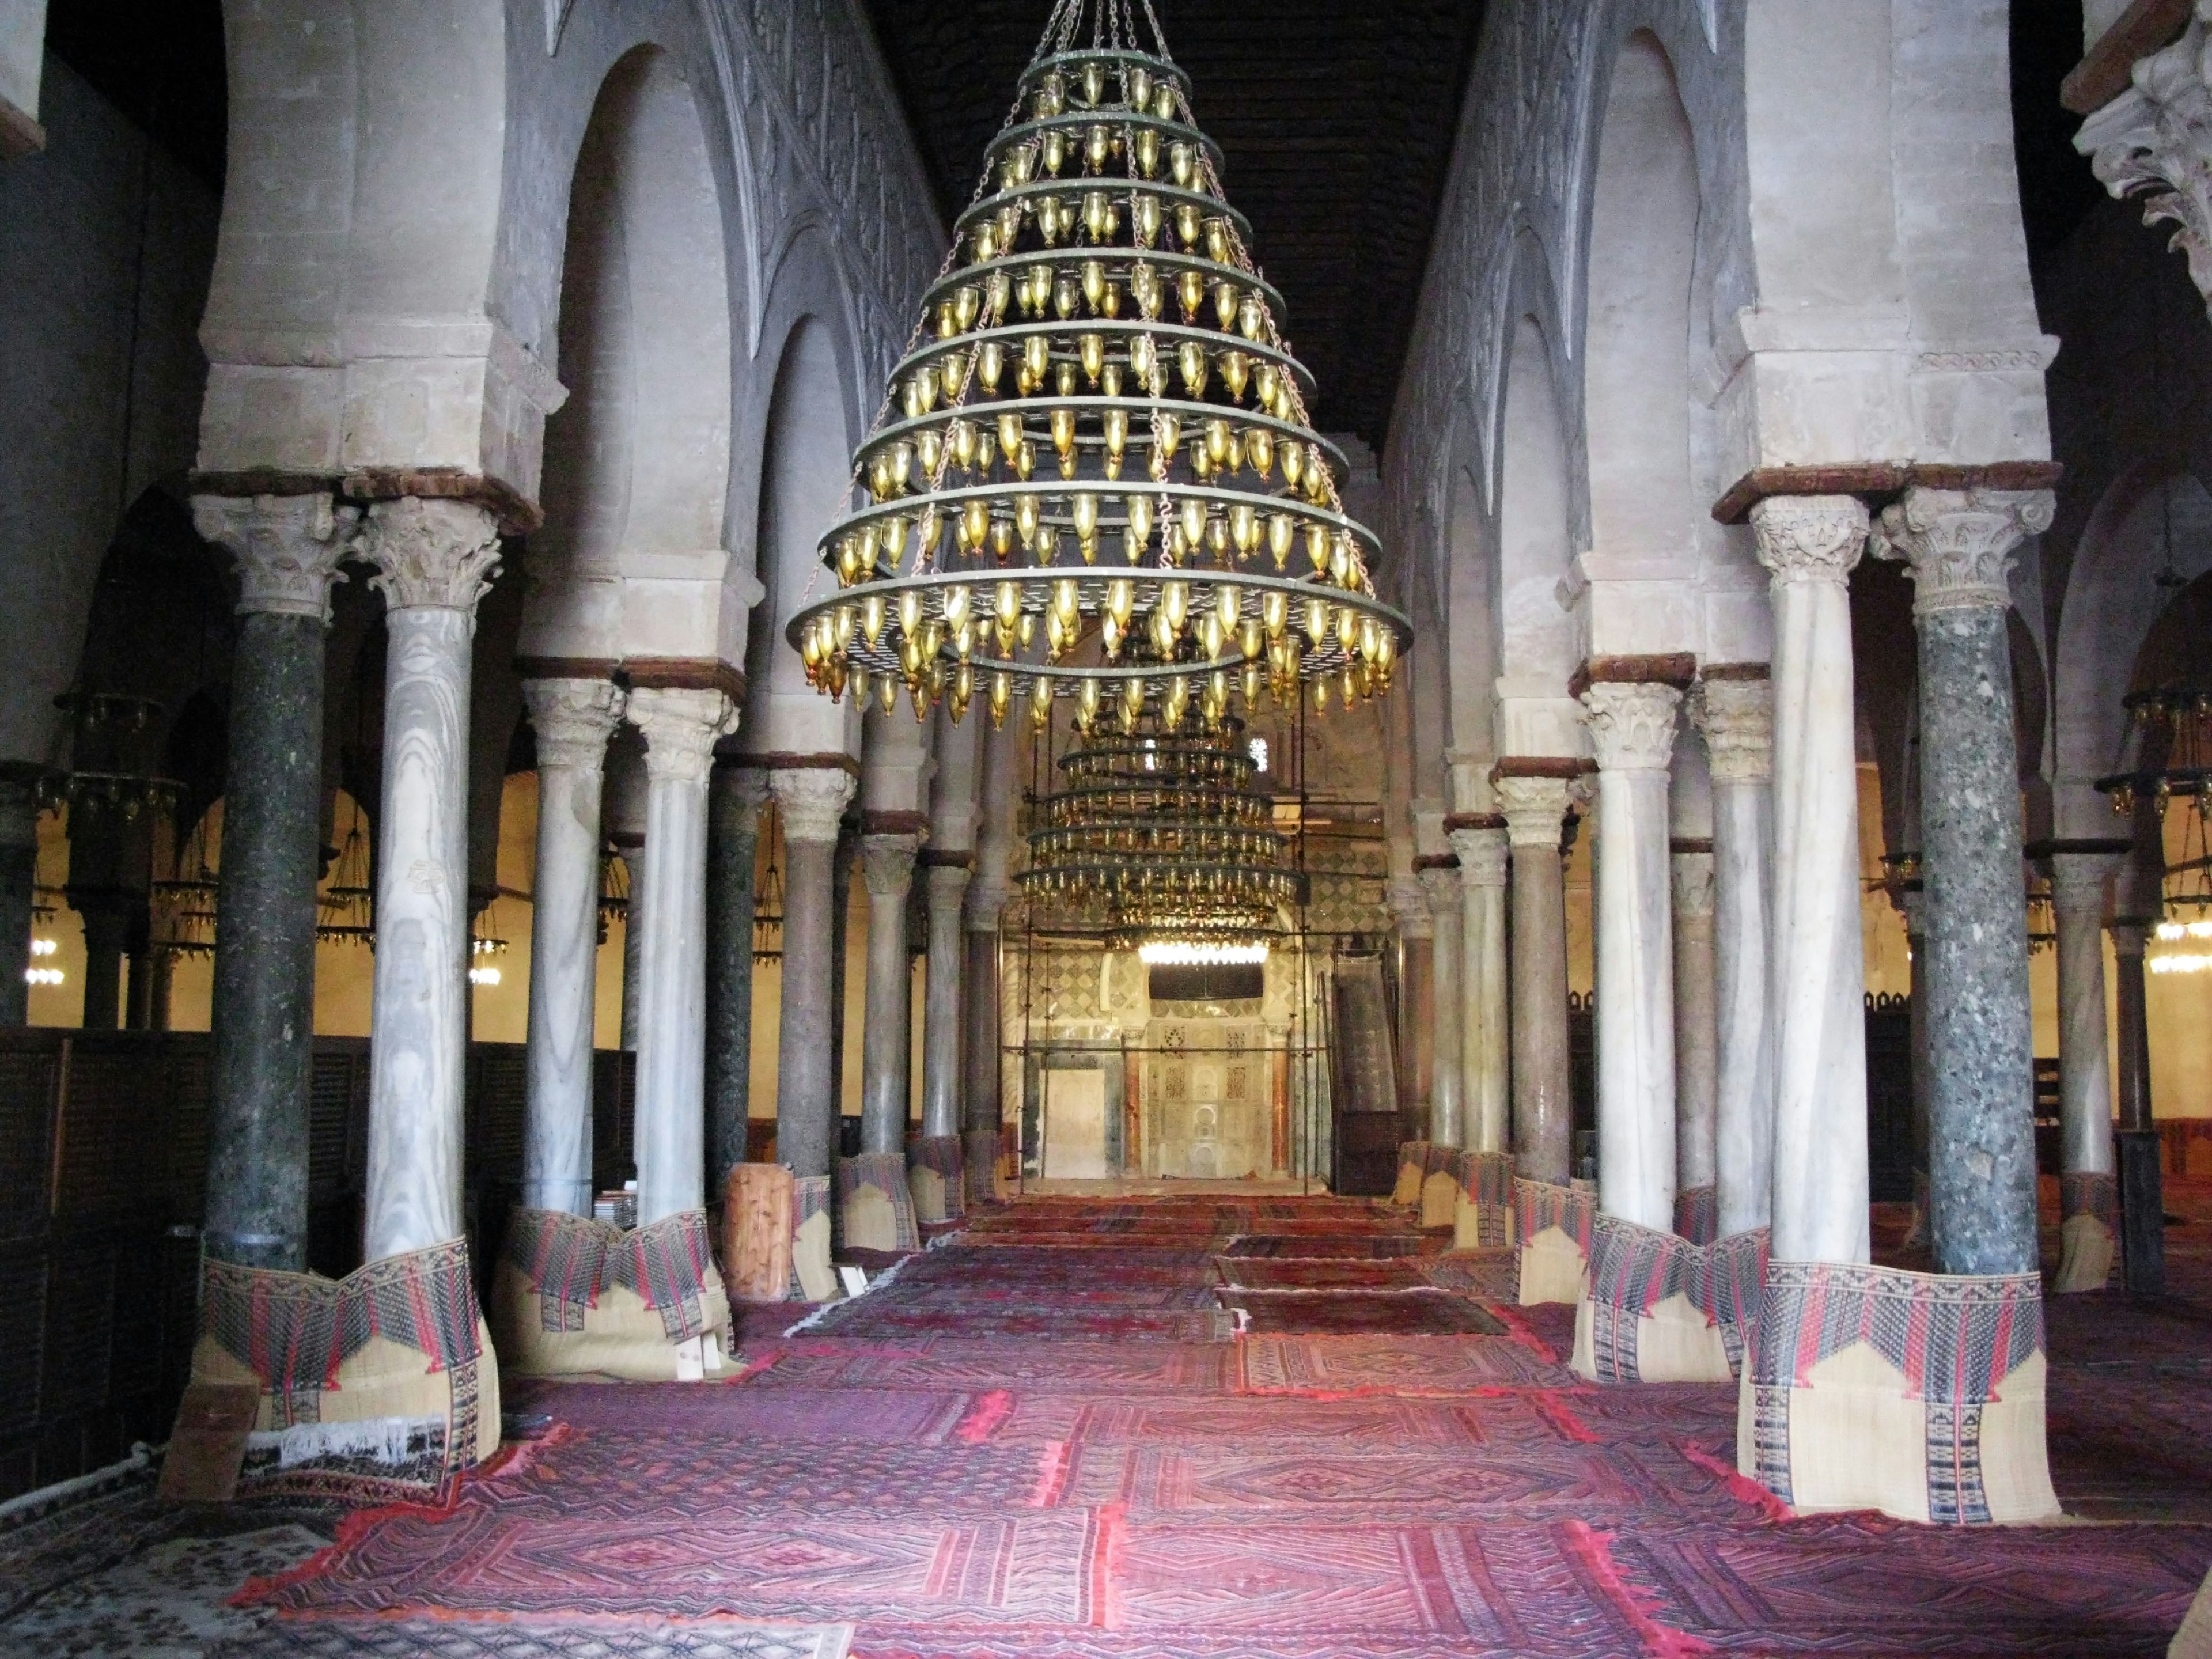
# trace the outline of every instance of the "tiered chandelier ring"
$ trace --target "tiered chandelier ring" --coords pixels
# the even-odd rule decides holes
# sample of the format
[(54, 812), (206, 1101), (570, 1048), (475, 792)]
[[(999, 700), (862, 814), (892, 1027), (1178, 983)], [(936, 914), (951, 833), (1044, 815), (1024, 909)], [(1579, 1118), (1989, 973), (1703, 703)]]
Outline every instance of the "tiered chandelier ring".
[[(1127, 4), (1062, 0), (1020, 85), (1014, 116), (989, 147), (977, 196), (958, 219), (945, 270), (927, 294), (917, 340), (894, 370), (884, 416), (855, 454), (855, 484), (867, 500), (830, 526), (820, 550), (841, 591), (801, 608), (788, 630), (817, 690), (892, 708), (903, 685), (918, 718), (943, 699), (956, 720), (981, 695), (997, 723), (1020, 698), (1042, 727), (1064, 697), (1085, 732), (1105, 712), (1131, 732), (1148, 708), (1178, 729), (1187, 711), (1218, 726), (1237, 699), (1245, 710), (1307, 696), (1317, 712), (1383, 693), (1411, 635), (1407, 618), (1374, 597), (1375, 535), (1345, 513), (1338, 489), (1346, 458), (1311, 429), (1306, 403), (1314, 384), (1277, 331), (1284, 303), (1251, 261), (1249, 225), (1223, 198), (1219, 153), (1191, 118), (1188, 80), (1164, 54), (1137, 51)], [(1090, 49), (1071, 44), (1086, 14), (1095, 21)]]

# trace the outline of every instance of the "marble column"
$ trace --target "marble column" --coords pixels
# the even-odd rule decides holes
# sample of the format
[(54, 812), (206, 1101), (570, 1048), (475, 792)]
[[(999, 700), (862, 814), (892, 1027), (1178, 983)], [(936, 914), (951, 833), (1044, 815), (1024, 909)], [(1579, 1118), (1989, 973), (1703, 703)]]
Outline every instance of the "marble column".
[(1510, 851), (1504, 818), (1486, 813), (1478, 823), (1455, 825), (1449, 832), (1458, 859), (1462, 883), (1463, 966), (1462, 1030), (1467, 1145), (1482, 1153), (1504, 1153), (1510, 1150), (1510, 1027), (1508, 1007), (1506, 898)]
[(961, 1016), (963, 945), (963, 911), (970, 872), (964, 863), (933, 863), (927, 872), (928, 940), (924, 1017), (924, 1085), (921, 1133), (928, 1139), (959, 1134), (962, 1128)]
[(1416, 860), (1432, 919), (1431, 989), (1432, 1075), (1427, 1140), (1442, 1146), (1459, 1147), (1466, 1139), (1464, 1048), (1461, 1033), (1464, 1001), (1461, 983), (1464, 967), (1462, 884), (1452, 854), (1438, 854)]
[(35, 905), (39, 768), (24, 763), (0, 763), (0, 1026), (20, 1026), (27, 1023), (27, 971), (33, 964), (30, 953)]
[(869, 833), (863, 836), (861, 854), (870, 902), (863, 1046), (862, 1151), (866, 1153), (902, 1153), (906, 1139), (910, 1074), (910, 961), (907, 939), (907, 908), (920, 837), (911, 833)]
[(1772, 1257), (1785, 1261), (1866, 1262), (1870, 1254), (1864, 1038), (1864, 967), (1860, 914), (1854, 686), (1848, 579), (1865, 549), (1869, 515), (1863, 501), (1843, 496), (1769, 496), (1751, 511), (1758, 557), (1770, 573), (1775, 645), (1772, 666), (1774, 811), (1771, 964), (1768, 994), (1773, 1026), (1775, 1093), (1771, 1192)]
[(708, 1186), (710, 1202), (719, 1197), (731, 1170), (747, 1158), (751, 1054), (755, 884), (760, 811), (769, 797), (767, 774), (735, 762), (717, 762), (710, 777), (707, 884), (707, 960), (705, 1082), (708, 1118)]
[(2154, 1120), (2147, 1020), (2145, 946), (2155, 918), (2118, 917), (2109, 926), (2114, 948), (2116, 1050), (2123, 1228), (2123, 1280), (2131, 1296), (2162, 1297), (2165, 1289), (2161, 1146)]
[(1715, 927), (1715, 856), (1709, 841), (1703, 845), (1676, 841), (1670, 845), (1675, 1069), (1675, 1169), (1678, 1193), (1717, 1187), (1717, 1048)]
[(644, 834), (640, 832), (624, 838), (620, 849), (625, 869), (628, 899), (624, 919), (622, 991), (618, 1042), (623, 1051), (635, 1054), (639, 1048), (642, 993), (645, 976), (646, 925), (644, 898), (648, 879)]
[(843, 811), (855, 787), (854, 778), (840, 769), (776, 770), (769, 777), (787, 848), (777, 1080), (778, 1155), (781, 1161), (799, 1176), (828, 1176), (835, 1156), (837, 1107), (831, 1048), (837, 1026), (831, 1010), (834, 868)]
[(204, 1246), (210, 1257), (240, 1265), (294, 1272), (305, 1271), (315, 960), (316, 888), (319, 870), (325, 653), (331, 589), (359, 515), (320, 495), (195, 498), (192, 514), (198, 533), (232, 553), (240, 576), (239, 630), (234, 649), (210, 1027), (210, 1091)]
[(467, 887), (468, 744), (475, 608), (501, 558), (498, 531), (490, 511), (464, 501), (406, 497), (371, 506), (362, 548), (387, 602), (387, 653), (373, 996), (368, 1163), (364, 1205), (365, 1257), (368, 1261), (428, 1248), (461, 1236), (469, 921)]
[(78, 911), (84, 939), (85, 962), (80, 1025), (85, 1030), (109, 1031), (118, 1029), (122, 1007), (121, 989), (131, 921), (122, 902), (113, 891), (94, 893), (73, 886), (67, 890), (70, 904)]
[(623, 695), (612, 683), (599, 678), (550, 678), (526, 680), (521, 687), (537, 741), (538, 802), (533, 890), (521, 1201), (527, 1206), (590, 1216), (592, 1204), (592, 1067), (603, 767), (608, 738), (622, 718)]
[[(2056, 925), (2058, 988), (2062, 1194), (2062, 1224), (2074, 1223), (2077, 1205), (2093, 1195), (2080, 1188), (2113, 1182), (2116, 1178), (2103, 950), (2106, 881), (2115, 863), (2110, 853), (2062, 850), (2051, 854), (2051, 890)], [(2077, 1265), (2071, 1248), (2053, 1289), (2068, 1291), (2103, 1289), (2106, 1274), (2094, 1260)], [(2103, 1235), (2102, 1269), (2110, 1267), (2109, 1235)], [(2096, 1216), (2094, 1205), (2082, 1213)]]
[(2049, 492), (1943, 491), (1915, 487), (1883, 513), (1875, 545), (1882, 556), (1905, 561), (1913, 578), (1918, 642), (1923, 881), (1934, 988), (1927, 1019), (1934, 1064), (1930, 1106), (1932, 1233), (1938, 1270), (1961, 1274), (2034, 1273), (2038, 1267), (2032, 1046), (2017, 757), (2007, 617), (2013, 551), (2023, 537), (2048, 527), (2052, 511)]
[(638, 688), (629, 693), (627, 717), (644, 735), (648, 779), (647, 837), (653, 850), (641, 899), (646, 926), (640, 997), (635, 1133), (638, 1169), (637, 1221), (641, 1225), (704, 1207), (707, 793), (714, 743), (737, 726), (737, 707), (722, 690), (693, 686)]
[(1597, 1091), (1600, 1207), (1607, 1213), (1662, 1232), (1673, 1230), (1676, 1152), (1673, 947), (1669, 924), (1668, 774), (1680, 691), (1671, 684), (1600, 681), (1581, 696), (1598, 765), (1596, 970)]
[(988, 885), (980, 874), (969, 885), (964, 912), (966, 963), (963, 987), (964, 1093), (963, 1154), (972, 1200), (992, 1196), (994, 1176), (983, 1161), (995, 1167), (1001, 1121), (1002, 1068), (1000, 973), (1000, 924), (1009, 895), (1004, 884)]
[(1401, 1140), (1426, 1139), (1433, 1073), (1433, 926), (1421, 881), (1409, 871), (1389, 880), (1386, 898), (1395, 919), (1400, 956), (1395, 1042)]
[[(1902, 1247), (1923, 1250), (1930, 1247), (1930, 1203), (1929, 1177), (1929, 1105), (1932, 1086), (1926, 1012), (1930, 995), (1923, 892), (1917, 875), (1910, 879), (1899, 897), (1905, 917), (1909, 962), (1908, 997), (1908, 1033), (1910, 1089), (1909, 1123), (1912, 1161), (1913, 1216)], [(1917, 868), (1917, 854), (1911, 855)]]
[(1571, 1116), (1564, 871), (1561, 842), (1571, 785), (1565, 776), (1504, 775), (1492, 780), (1506, 823), (1511, 859), (1510, 1021), (1513, 1147), (1520, 1176), (1531, 1180), (1566, 1186), (1571, 1175)]

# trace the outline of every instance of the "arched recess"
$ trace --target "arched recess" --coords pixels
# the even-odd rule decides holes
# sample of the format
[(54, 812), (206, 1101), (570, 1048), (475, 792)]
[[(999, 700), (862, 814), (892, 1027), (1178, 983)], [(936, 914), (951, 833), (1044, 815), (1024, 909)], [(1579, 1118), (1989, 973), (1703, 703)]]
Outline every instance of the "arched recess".
[(1478, 487), (1478, 459), (1462, 436), (1454, 443), (1445, 487), (1443, 604), (1449, 692), (1450, 743), (1468, 797), (1455, 803), (1459, 811), (1486, 810), (1488, 794), (1486, 775), (1496, 751), (1492, 713), (1499, 670), (1500, 646), (1493, 547)]
[(2171, 556), (2172, 568), (2185, 583), (2212, 569), (2212, 496), (2195, 477), (2142, 465), (2116, 477), (2094, 511), (2074, 553), (2060, 617), (2049, 693), (2055, 740), (2055, 834), (2070, 837), (2110, 836), (2114, 822), (2106, 802), (2090, 786), (2120, 766), (2128, 724), (2123, 703), (2138, 655), (2171, 594), (2154, 579)]
[(1524, 314), (1515, 325), (1506, 372), (1500, 440), (1496, 604), (1499, 644), (1497, 690), (1499, 703), (1498, 739), (1501, 755), (1572, 755), (1581, 752), (1579, 726), (1565, 690), (1576, 663), (1571, 620), (1559, 601), (1559, 587), (1570, 566), (1568, 470), (1559, 407), (1547, 341), (1534, 317)]
[(559, 364), (570, 398), (546, 425), (544, 529), (532, 539), (533, 592), (524, 636), (526, 654), (555, 657), (714, 656), (717, 651), (731, 453), (732, 328), (720, 204), (698, 108), (673, 57), (647, 45), (618, 59), (602, 85), (578, 155), (570, 202), (559, 325)]
[(784, 636), (791, 616), (832, 580), (817, 557), (818, 537), (845, 504), (850, 488), (844, 375), (830, 325), (811, 316), (800, 319), (787, 337), (776, 371), (763, 441), (757, 554), (763, 598), (747, 641), (744, 667), (753, 712), (744, 726), (746, 748), (753, 752), (859, 753), (859, 722), (849, 697), (835, 704), (806, 684), (802, 662)]
[[(1584, 400), (1593, 578), (1689, 575), (1698, 547), (1698, 495), (1692, 486), (1689, 347), (1700, 199), (1691, 127), (1667, 54), (1653, 33), (1639, 30), (1621, 45), (1615, 59), (1601, 131), (1585, 270)], [(1607, 650), (1662, 648), (1656, 643), (1601, 640), (1592, 648)]]

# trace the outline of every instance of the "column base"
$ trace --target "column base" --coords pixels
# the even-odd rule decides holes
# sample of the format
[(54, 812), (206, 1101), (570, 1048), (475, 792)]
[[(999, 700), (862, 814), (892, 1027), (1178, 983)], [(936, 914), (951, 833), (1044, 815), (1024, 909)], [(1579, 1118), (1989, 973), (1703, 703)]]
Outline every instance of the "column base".
[(2062, 1261), (2049, 1288), (2054, 1294), (2101, 1291), (2108, 1285), (2118, 1255), (2118, 1194), (2116, 1176), (2100, 1172), (2074, 1172), (2061, 1176)]
[(921, 1246), (904, 1155), (898, 1153), (864, 1153), (855, 1158), (839, 1159), (836, 1170), (839, 1231), (845, 1249), (890, 1252), (916, 1252)]
[(2048, 1521), (2060, 1513), (2049, 1474), (2045, 1419), (2046, 1364), (2039, 1278), (2033, 1274), (1983, 1277), (1936, 1275), (1854, 1264), (1770, 1261), (1739, 1406), (1738, 1469), (1798, 1511), (1875, 1509), (1899, 1520), (1943, 1524)]
[(696, 1380), (720, 1371), (732, 1346), (729, 1299), (713, 1260), (705, 1211), (682, 1212), (633, 1231), (562, 1212), (518, 1207), (514, 1212), (496, 1270), (489, 1314), (506, 1367), (515, 1375), (551, 1376), (603, 1374), (639, 1382)]
[(1680, 1237), (1696, 1245), (1711, 1245), (1718, 1237), (1718, 1206), (1717, 1186), (1708, 1185), (1679, 1190), (1675, 1197), (1674, 1231)]
[(1455, 1250), (1505, 1249), (1514, 1243), (1513, 1167), (1511, 1158), (1498, 1153), (1462, 1152), (1458, 1164), (1458, 1185), (1455, 1192), (1454, 1246)]
[(965, 1182), (962, 1139), (958, 1135), (915, 1137), (908, 1142), (907, 1177), (915, 1219), (921, 1225), (940, 1224), (962, 1219), (965, 1213)]
[(1594, 1191), (1516, 1178), (1514, 1186), (1519, 1304), (1576, 1304), (1583, 1294), (1595, 1211)]
[(1725, 1382), (1735, 1379), (1759, 1311), (1770, 1236), (1766, 1229), (1753, 1230), (1707, 1246), (1601, 1213), (1594, 1219), (1585, 1291), (1578, 1306), (1571, 1368), (1580, 1377), (1602, 1383)]
[(203, 1267), (200, 1331), (179, 1425), (205, 1420), (205, 1401), (252, 1389), (255, 1404), (235, 1490), (245, 1495), (310, 1495), (362, 1504), (448, 1500), (459, 1477), (497, 1451), (501, 1424), (498, 1363), (477, 1302), (465, 1238), (374, 1261), (338, 1280), (207, 1260)]
[(985, 1205), (999, 1201), (1000, 1194), (998, 1170), (1000, 1156), (1000, 1135), (998, 1130), (969, 1130), (963, 1135), (963, 1152), (968, 1202), (971, 1205)]

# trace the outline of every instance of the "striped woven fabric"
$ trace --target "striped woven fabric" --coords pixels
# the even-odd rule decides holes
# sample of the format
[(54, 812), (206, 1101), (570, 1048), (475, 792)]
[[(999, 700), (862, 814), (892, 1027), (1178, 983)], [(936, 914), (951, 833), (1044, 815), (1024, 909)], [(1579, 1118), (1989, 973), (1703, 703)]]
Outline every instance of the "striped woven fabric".
[(1674, 1207), (1674, 1231), (1682, 1237), (1702, 1246), (1714, 1243), (1718, 1232), (1717, 1188), (1710, 1185), (1679, 1190), (1676, 1195)]
[(965, 1214), (964, 1158), (962, 1139), (957, 1135), (937, 1137), (916, 1137), (908, 1141), (908, 1154), (909, 1166), (930, 1170), (943, 1177), (945, 1219), (958, 1218)]
[(2069, 1219), (2079, 1214), (2094, 1217), (2115, 1232), (2118, 1225), (2118, 1188), (2115, 1177), (2108, 1173), (2076, 1171), (2061, 1175), (2061, 1218)]
[(1516, 1243), (1524, 1246), (1549, 1228), (1558, 1227), (1571, 1236), (1586, 1255), (1590, 1249), (1596, 1203), (1595, 1193), (1517, 1177), (1513, 1188), (1517, 1225)]
[(607, 1223), (559, 1212), (520, 1208), (512, 1213), (505, 1256), (525, 1273), (539, 1298), (542, 1328), (550, 1333), (584, 1330), (586, 1310), (595, 1307), (608, 1285), (623, 1285), (660, 1315), (665, 1331), (672, 1342), (702, 1334), (706, 1328), (701, 1296), (714, 1269), (704, 1211), (680, 1212), (628, 1233)]

